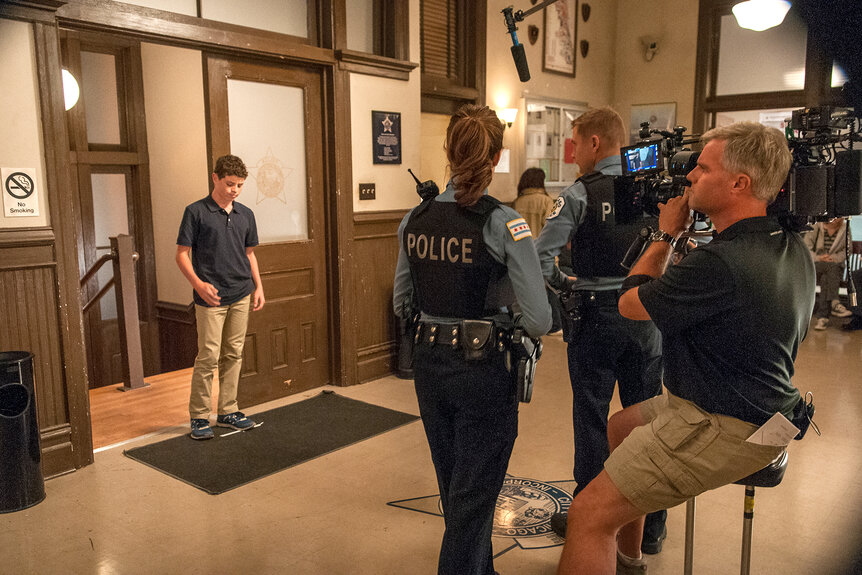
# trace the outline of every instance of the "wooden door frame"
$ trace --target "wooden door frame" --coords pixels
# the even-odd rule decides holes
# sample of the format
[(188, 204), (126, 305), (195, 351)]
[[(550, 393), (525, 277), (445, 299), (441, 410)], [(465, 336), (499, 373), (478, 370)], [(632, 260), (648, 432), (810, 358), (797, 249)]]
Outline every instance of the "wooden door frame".
[(346, 49), (346, 33), (345, 0), (311, 0), (309, 11), (309, 19), (313, 11), (322, 24), (316, 28), (316, 38), (302, 38), (208, 21), (177, 14), (169, 14), (169, 20), (156, 17), (152, 11), (129, 4), (102, 5), (98, 0), (79, 0), (70, 4), (58, 0), (27, 0), (55, 4), (56, 15), (51, 16), (51, 22), (59, 22), (66, 28), (109, 33), (151, 42), (221, 54), (229, 57), (258, 59), (263, 62), (314, 65), (324, 69), (324, 95), (326, 102), (323, 121), (326, 137), (324, 142), (327, 184), (332, 188), (327, 214), (327, 229), (331, 232), (328, 266), (330, 274), (330, 320), (332, 324), (333, 344), (338, 351), (334, 356), (332, 374), (337, 384), (346, 386), (357, 383), (357, 341), (354, 330), (358, 329), (355, 303), (351, 295), (353, 250), (352, 155), (350, 132), (350, 73), (346, 67), (341, 66), (336, 54)]
[(79, 208), (76, 189), (70, 182), (71, 166), (61, 74), (60, 27), (106, 33), (173, 46), (215, 51), (232, 56), (258, 56), (273, 62), (315, 63), (324, 69), (324, 92), (327, 103), (324, 112), (326, 179), (332, 190), (327, 212), (327, 226), (331, 234), (328, 267), (330, 274), (330, 319), (333, 337), (333, 379), (341, 385), (357, 384), (356, 325), (355, 303), (351, 297), (353, 249), (352, 158), (350, 131), (349, 72), (337, 66), (336, 50), (347, 48), (343, 26), (344, 0), (315, 0), (315, 11), (321, 23), (317, 30), (317, 46), (304, 39), (246, 29), (237, 30), (179, 15), (166, 19), (156, 16), (154, 11), (127, 4), (101, 3), (95, 0), (68, 2), (61, 0), (8, 0), (0, 4), (0, 17), (27, 22), (33, 26), (42, 133), (44, 142), (45, 186), (51, 224), (43, 229), (21, 232), (15, 237), (37, 235), (53, 249), (57, 283), (60, 367), (61, 387), (52, 390), (45, 400), (52, 403), (56, 419), (67, 423), (42, 429), (43, 471), (47, 477), (69, 472), (94, 462), (92, 442), (77, 249), (78, 235), (75, 225)]
[[(83, 78), (80, 66), (80, 51), (113, 55), (116, 61), (120, 144), (90, 144), (86, 132), (86, 111), (83, 99), (67, 113), (72, 177), (81, 206), (78, 230), (79, 273), (83, 275), (96, 261), (94, 239), (84, 232), (83, 218), (92, 217), (91, 188), (89, 177), (92, 173), (118, 173), (128, 171), (126, 181), (129, 229), (135, 240), (135, 249), (140, 256), (136, 267), (139, 319), (143, 324), (142, 339), (146, 376), (160, 372), (157, 314), (157, 287), (155, 271), (155, 254), (143, 85), (143, 76), (140, 41), (115, 35), (73, 30), (60, 30), (63, 63), (78, 79)], [(95, 310), (83, 319), (88, 323), (94, 346), (99, 345), (100, 314)], [(95, 281), (81, 289), (89, 299), (99, 290)], [(93, 375), (93, 351), (88, 348), (89, 374)]]

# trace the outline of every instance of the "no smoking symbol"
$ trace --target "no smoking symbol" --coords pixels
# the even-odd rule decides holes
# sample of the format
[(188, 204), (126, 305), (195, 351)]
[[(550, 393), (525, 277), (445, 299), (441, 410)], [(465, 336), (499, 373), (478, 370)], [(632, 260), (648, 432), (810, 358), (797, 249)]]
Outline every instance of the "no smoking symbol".
[(25, 199), (32, 195), (35, 188), (34, 183), (30, 176), (28, 174), (21, 172), (14, 172), (6, 178), (5, 185), (6, 191), (13, 197), (17, 199)]

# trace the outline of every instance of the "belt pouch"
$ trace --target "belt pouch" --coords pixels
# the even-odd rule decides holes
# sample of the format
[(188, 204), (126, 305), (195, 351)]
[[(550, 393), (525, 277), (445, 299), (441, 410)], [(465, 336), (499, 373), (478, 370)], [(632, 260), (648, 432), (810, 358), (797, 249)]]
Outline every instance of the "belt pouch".
[(492, 346), (492, 337), (494, 326), (493, 322), (484, 320), (462, 320), (461, 325), (461, 346), (464, 352), (465, 359), (469, 361), (478, 361), (484, 359), (487, 355), (489, 350)]

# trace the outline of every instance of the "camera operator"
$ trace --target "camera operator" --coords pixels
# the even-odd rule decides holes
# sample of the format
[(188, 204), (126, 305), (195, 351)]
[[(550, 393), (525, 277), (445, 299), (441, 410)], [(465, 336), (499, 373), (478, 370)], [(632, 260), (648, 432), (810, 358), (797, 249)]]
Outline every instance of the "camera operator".
[[(675, 506), (699, 494), (740, 479), (770, 464), (786, 447), (745, 441), (777, 412), (798, 424), (806, 405), (791, 382), (797, 349), (808, 329), (814, 294), (814, 267), (803, 239), (766, 215), (766, 206), (774, 200), (789, 170), (792, 158), (780, 131), (746, 121), (709, 131), (703, 137), (706, 145), (689, 177), (691, 189), (662, 206), (658, 224), (668, 237), (649, 246), (624, 283), (619, 309), (626, 318), (654, 321), (663, 336), (666, 394), (615, 413), (609, 424), (609, 437), (613, 450), (599, 476), (572, 502), (567, 538), (558, 573), (613, 573), (616, 560), (618, 573), (646, 573), (646, 564), (637, 558), (644, 513)], [(718, 232), (713, 241), (690, 252), (679, 264), (667, 267), (675, 241), (691, 222), (690, 208), (707, 214)]]
[[(618, 263), (642, 226), (605, 222), (606, 209), (597, 198), (597, 180), (622, 175), (620, 147), (627, 137), (625, 125), (617, 112), (607, 106), (589, 110), (573, 121), (574, 158), (584, 176), (561, 193), (539, 237), (537, 247), (544, 275), (552, 287), (565, 291), (574, 287), (573, 297), (581, 299), (579, 327), (566, 330), (568, 363), (573, 396), (574, 464), (575, 496), (599, 473), (608, 454), (607, 419), (615, 383), (619, 382), (620, 399), (625, 408), (661, 393), (661, 343), (659, 334), (652, 322), (636, 322), (620, 316), (617, 307), (617, 297), (626, 272)], [(649, 553), (659, 553), (665, 534), (666, 511), (660, 511), (650, 516), (642, 548)], [(554, 259), (570, 240), (575, 278), (567, 277), (555, 264)], [(566, 514), (554, 514), (550, 524), (558, 535), (565, 537)]]

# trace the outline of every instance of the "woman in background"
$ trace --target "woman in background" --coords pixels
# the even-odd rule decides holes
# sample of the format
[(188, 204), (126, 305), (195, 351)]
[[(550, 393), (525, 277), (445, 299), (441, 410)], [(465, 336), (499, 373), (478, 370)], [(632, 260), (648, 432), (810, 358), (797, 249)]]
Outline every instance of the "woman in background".
[(545, 223), (546, 218), (553, 208), (554, 200), (546, 193), (544, 185), (545, 174), (542, 169), (534, 167), (526, 169), (522, 174), (518, 186), (518, 195), (512, 206), (526, 221), (532, 232), (534, 238), (537, 238)]
[(839, 300), (839, 284), (844, 274), (845, 262), (845, 249), (846, 221), (842, 218), (833, 218), (826, 222), (817, 222), (813, 225), (813, 229), (804, 235), (804, 240), (810, 251), (815, 264), (816, 280), (821, 290), (817, 300), (817, 319), (814, 330), (825, 330), (828, 326), (830, 314), (837, 317), (849, 317), (853, 314)]

